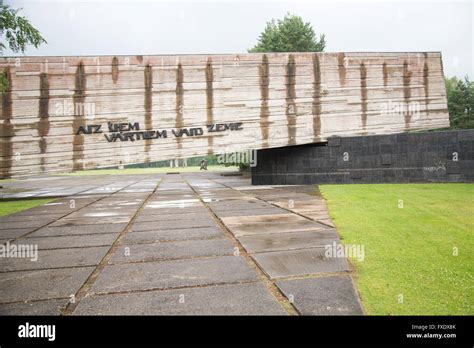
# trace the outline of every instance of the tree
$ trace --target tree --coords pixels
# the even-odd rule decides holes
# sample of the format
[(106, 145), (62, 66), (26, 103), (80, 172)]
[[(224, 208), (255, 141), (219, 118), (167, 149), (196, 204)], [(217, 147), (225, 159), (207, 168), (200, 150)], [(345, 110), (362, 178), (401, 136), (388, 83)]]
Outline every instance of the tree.
[[(32, 26), (28, 19), (18, 14), (20, 9), (15, 10), (9, 7), (9, 5), (4, 4), (0, 4), (0, 54), (3, 54), (3, 51), (6, 47), (6, 42), (10, 50), (15, 53), (19, 52), (23, 53), (28, 45), (32, 45), (36, 48), (43, 43), (47, 42), (41, 35), (39, 31)], [(5, 72), (0, 73), (0, 89), (3, 93), (6, 89), (8, 85), (8, 80)]]
[(474, 82), (470, 81), (467, 75), (464, 80), (460, 80), (455, 77), (446, 80), (446, 86), (448, 105), (451, 127), (455, 129), (474, 128)]
[(267, 23), (264, 32), (260, 34), (257, 44), (253, 48), (248, 50), (248, 52), (320, 52), (324, 51), (326, 43), (324, 34), (320, 35), (318, 40), (314, 30), (309, 22), (305, 23), (300, 16), (292, 15), (287, 13), (282, 21), (273, 19)]

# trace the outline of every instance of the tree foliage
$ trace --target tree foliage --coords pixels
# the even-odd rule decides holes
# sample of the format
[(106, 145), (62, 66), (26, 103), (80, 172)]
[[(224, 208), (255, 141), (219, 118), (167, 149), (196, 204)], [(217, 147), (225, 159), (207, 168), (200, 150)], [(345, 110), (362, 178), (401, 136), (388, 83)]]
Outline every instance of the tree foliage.
[(309, 22), (305, 23), (300, 16), (292, 15), (288, 13), (283, 20), (277, 20), (273, 19), (267, 23), (264, 32), (261, 33), (255, 46), (247, 51), (252, 53), (265, 52), (320, 52), (324, 51), (326, 44), (324, 34), (320, 35), (318, 39), (314, 30)]
[(449, 79), (446, 79), (446, 87), (451, 128), (457, 129), (470, 128), (474, 128), (474, 82), (470, 81), (467, 76), (463, 80), (453, 77)]
[(18, 14), (19, 9), (13, 9), (3, 3), (0, 7), (0, 35), (1, 39), (0, 46), (0, 51), (3, 51), (6, 47), (5, 40), (8, 44), (9, 49), (15, 53), (19, 52), (23, 53), (28, 45), (32, 45), (36, 48), (43, 43), (47, 42), (41, 35), (39, 31), (32, 26), (28, 19)]
[[(0, 4), (0, 54), (3, 54), (4, 49), (9, 48), (12, 52), (16, 53), (20, 52), (23, 53), (28, 45), (32, 45), (36, 48), (43, 43), (47, 43), (38, 30), (34, 28), (26, 18), (18, 14), (19, 9), (13, 9), (5, 4)], [(5, 72), (0, 72), (0, 89), (3, 93), (7, 88), (8, 82)]]

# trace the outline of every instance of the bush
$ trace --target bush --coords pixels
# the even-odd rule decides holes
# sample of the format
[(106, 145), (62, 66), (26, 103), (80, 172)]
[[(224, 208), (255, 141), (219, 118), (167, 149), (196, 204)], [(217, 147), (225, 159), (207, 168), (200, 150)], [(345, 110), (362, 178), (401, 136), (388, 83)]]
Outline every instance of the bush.
[(467, 76), (462, 81), (454, 77), (446, 80), (446, 86), (448, 105), (451, 128), (456, 129), (474, 128), (474, 83), (470, 81)]

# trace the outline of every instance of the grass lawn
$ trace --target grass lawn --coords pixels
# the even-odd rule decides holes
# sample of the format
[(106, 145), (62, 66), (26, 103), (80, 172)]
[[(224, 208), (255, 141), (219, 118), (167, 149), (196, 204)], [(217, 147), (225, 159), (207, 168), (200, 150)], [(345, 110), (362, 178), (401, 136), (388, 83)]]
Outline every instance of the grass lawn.
[(13, 179), (0, 179), (0, 185), (3, 183), (15, 182), (17, 180)]
[(23, 199), (21, 200), (10, 200), (0, 201), (0, 216), (8, 215), (22, 211), (30, 208), (48, 203), (55, 199)]
[[(72, 173), (68, 173), (60, 174), (58, 175), (70, 175), (74, 176), (89, 175), (99, 175), (108, 174), (112, 175), (123, 174), (143, 174), (166, 173), (181, 173), (200, 172), (199, 166), (188, 166), (190, 167), (178, 168), (161, 167), (159, 168), (137, 168), (115, 169), (110, 169), (88, 170), (80, 171)], [(216, 165), (214, 166), (208, 166), (208, 171), (237, 171), (239, 167), (226, 167), (224, 166)], [(201, 171), (202, 173), (207, 171)]]
[[(363, 244), (365, 249), (365, 261), (350, 260), (357, 270), (357, 282), (363, 303), (368, 314), (381, 315), (474, 315), (474, 184), (381, 184), (379, 185), (323, 185), (319, 188), (327, 200), (331, 215), (345, 244)], [(454, 255), (457, 249), (458, 257)]]

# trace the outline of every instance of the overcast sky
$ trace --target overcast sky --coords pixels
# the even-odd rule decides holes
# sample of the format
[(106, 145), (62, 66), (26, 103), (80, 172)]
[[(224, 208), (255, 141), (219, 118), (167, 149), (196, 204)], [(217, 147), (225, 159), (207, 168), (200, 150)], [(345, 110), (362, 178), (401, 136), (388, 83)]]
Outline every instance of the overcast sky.
[(326, 52), (349, 51), (442, 51), (445, 75), (469, 76), (474, 79), (473, 23), (474, 9), (473, 0), (443, 1), (319, 1), (315, 0), (301, 1), (296, 0), (284, 1), (131, 1), (47, 1), (35, 0), (13, 1), (4, 1), (15, 8), (23, 8), (23, 12), (49, 42), (38, 49), (28, 49), (25, 55), (84, 55), (214, 53), (243, 53), (254, 45), (266, 22), (272, 18), (281, 18), (288, 12), (299, 15), (312, 24), (317, 33), (325, 33), (327, 42)]

